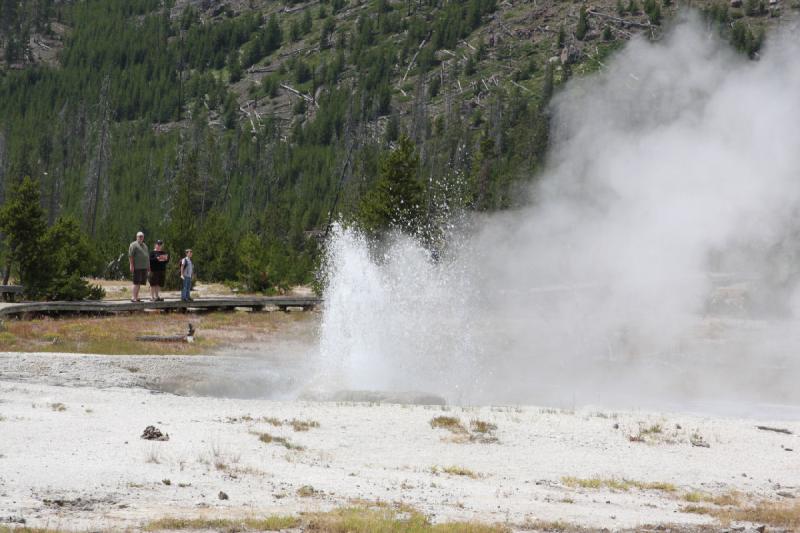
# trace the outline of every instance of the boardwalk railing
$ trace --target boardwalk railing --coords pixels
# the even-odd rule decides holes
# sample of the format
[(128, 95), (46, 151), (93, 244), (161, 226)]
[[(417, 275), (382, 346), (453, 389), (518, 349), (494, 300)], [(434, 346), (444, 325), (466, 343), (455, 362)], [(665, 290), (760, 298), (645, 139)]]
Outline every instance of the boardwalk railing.
[(302, 297), (278, 296), (274, 297), (217, 297), (197, 299), (189, 302), (177, 300), (130, 302), (132, 301), (61, 301), (0, 304), (0, 317), (7, 316), (18, 317), (42, 314), (82, 313), (91, 314), (105, 314), (126, 313), (151, 309), (168, 311), (183, 310), (231, 310), (237, 308), (249, 308), (254, 311), (261, 311), (270, 308), (286, 311), (290, 308), (300, 308), (305, 311), (314, 308), (323, 302), (319, 297)]

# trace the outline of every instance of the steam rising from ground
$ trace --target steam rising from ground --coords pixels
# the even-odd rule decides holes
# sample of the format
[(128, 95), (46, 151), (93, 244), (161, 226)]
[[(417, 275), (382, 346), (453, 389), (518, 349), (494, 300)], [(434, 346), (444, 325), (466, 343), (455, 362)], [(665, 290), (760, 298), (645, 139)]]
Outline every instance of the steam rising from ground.
[(372, 258), (365, 242), (354, 232), (340, 229), (330, 244), (325, 313), (321, 330), (323, 373), (333, 387), (436, 392), (458, 402), (620, 402), (644, 406), (650, 397), (668, 401), (703, 398), (783, 402), (800, 401), (793, 383), (800, 374), (792, 360), (800, 347), (797, 325), (793, 320), (800, 236), (800, 46), (773, 41), (757, 63), (736, 55), (693, 21), (678, 25), (660, 44), (632, 41), (600, 75), (571, 82), (554, 102), (554, 140), (549, 167), (532, 192), (531, 206), (516, 212), (493, 215), (474, 225), (479, 229), (455, 238), (442, 260), (436, 262), (411, 239), (398, 236), (383, 258)]

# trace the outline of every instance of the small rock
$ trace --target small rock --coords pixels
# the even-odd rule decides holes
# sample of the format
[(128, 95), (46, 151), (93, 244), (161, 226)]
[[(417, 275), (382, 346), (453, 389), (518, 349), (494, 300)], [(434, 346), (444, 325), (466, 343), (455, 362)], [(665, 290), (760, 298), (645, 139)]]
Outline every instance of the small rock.
[(228, 500), (229, 498), (229, 497), (225, 492), (221, 491), (220, 491), (218, 495), (218, 498), (221, 500)]

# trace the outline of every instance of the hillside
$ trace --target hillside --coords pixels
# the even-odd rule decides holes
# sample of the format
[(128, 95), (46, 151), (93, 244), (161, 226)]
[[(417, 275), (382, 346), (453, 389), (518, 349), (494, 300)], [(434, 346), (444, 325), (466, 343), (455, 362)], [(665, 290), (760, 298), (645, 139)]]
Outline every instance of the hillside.
[[(96, 270), (121, 253), (139, 228), (152, 240), (163, 237), (173, 251), (192, 245), (203, 278), (238, 280), (254, 290), (307, 281), (317, 258), (318, 237), (334, 216), (354, 217), (365, 194), (375, 186), (381, 159), (404, 133), (412, 139), (419, 161), (416, 177), (424, 190), (426, 218), (435, 222), (454, 210), (493, 210), (514, 206), (518, 185), (530, 182), (542, 167), (548, 144), (548, 100), (561, 82), (603, 67), (603, 59), (638, 33), (657, 40), (680, 7), (668, 0), (579, 2), (487, 0), (449, 1), (332, 0), (307, 2), (252, 0), (163, 0), (7, 1), (0, 2), (0, 38), (4, 51), (0, 75), (0, 195), (28, 174), (38, 180), (48, 222), (68, 214), (77, 218), (94, 243)], [(766, 26), (783, 25), (797, 16), (797, 0), (748, 0), (742, 5), (726, 3), (696, 2), (709, 26), (729, 38), (736, 48), (756, 59)]]

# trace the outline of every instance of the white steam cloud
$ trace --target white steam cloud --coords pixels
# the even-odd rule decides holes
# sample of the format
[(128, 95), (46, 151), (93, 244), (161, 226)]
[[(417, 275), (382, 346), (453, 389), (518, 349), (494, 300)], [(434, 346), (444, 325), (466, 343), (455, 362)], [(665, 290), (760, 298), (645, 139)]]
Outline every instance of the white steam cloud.
[(474, 225), (478, 230), (461, 236), (441, 261), (435, 262), (410, 239), (400, 237), (379, 262), (370, 257), (365, 242), (352, 232), (339, 230), (330, 247), (326, 306), (321, 335), (322, 371), (332, 387), (433, 392), (458, 402), (624, 403), (633, 406), (686, 400), (800, 402), (796, 388), (800, 332), (793, 317), (800, 260), (800, 66), (800, 46), (786, 41), (770, 42), (760, 61), (750, 61), (734, 53), (695, 22), (684, 22), (656, 44), (634, 39), (602, 72), (590, 78), (572, 81), (554, 102), (554, 138), (549, 167), (532, 192), (530, 208), (489, 216)]

